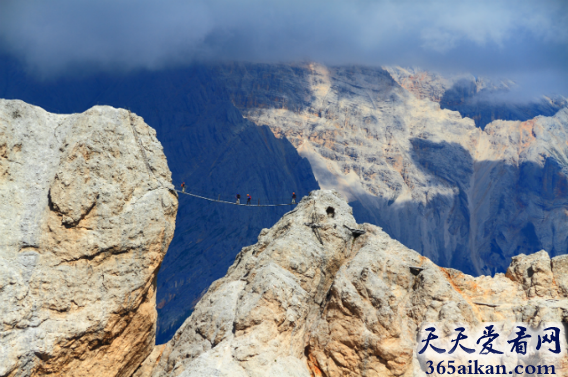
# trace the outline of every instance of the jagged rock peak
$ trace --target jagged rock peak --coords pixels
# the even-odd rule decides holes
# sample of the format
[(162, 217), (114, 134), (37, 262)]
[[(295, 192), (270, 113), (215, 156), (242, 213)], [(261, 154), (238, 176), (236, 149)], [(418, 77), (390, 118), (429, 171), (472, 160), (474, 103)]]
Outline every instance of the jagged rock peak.
[[(455, 270), (442, 268), (390, 237), (378, 227), (369, 224), (357, 225), (352, 215), (352, 210), (336, 191), (314, 191), (274, 226), (261, 232), (257, 244), (243, 248), (225, 277), (212, 284), (191, 315), (169, 343), (144, 364), (147, 370), (153, 368), (153, 377), (178, 376), (255, 376), (424, 376), (415, 353), (417, 337), (423, 323), (436, 322), (449, 325), (460, 322), (476, 328), (488, 321), (508, 323), (525, 322), (536, 324), (541, 321), (556, 322), (566, 321), (568, 309), (568, 255), (551, 259), (545, 251), (530, 256), (520, 255), (513, 260), (507, 275), (472, 277)], [(562, 368), (568, 367), (565, 356)]]
[(100, 105), (80, 114), (58, 115), (20, 101), (0, 100), (0, 296), (0, 316), (2, 323), (0, 334), (0, 376), (18, 377), (47, 375), (68, 376), (130, 376), (153, 349), (156, 323), (155, 292), (157, 271), (173, 235), (178, 204), (165, 156), (153, 130), (139, 117), (128, 111)]

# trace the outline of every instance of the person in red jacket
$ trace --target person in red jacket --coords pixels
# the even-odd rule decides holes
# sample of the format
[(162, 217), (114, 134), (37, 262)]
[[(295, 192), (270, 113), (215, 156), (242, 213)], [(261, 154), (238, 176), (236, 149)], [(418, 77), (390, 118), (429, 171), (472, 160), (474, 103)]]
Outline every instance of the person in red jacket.
[(183, 192), (185, 193), (185, 190), (186, 186), (184, 181), (181, 185), (182, 191)]

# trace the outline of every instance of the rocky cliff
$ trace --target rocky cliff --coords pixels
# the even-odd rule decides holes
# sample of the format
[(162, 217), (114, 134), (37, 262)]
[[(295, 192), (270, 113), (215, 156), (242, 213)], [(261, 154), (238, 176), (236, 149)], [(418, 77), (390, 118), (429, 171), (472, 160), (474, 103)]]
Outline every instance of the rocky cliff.
[[(486, 322), (499, 323), (510, 329), (514, 322), (523, 322), (536, 326), (542, 322), (568, 322), (568, 255), (550, 259), (546, 252), (515, 257), (506, 274), (498, 274), (494, 277), (473, 277), (452, 269), (444, 269), (390, 237), (378, 227), (368, 224), (358, 225), (352, 215), (352, 210), (336, 191), (314, 191), (274, 226), (261, 232), (255, 245), (243, 248), (225, 277), (213, 283), (192, 314), (164, 349), (160, 348), (147, 364), (154, 366), (153, 376), (229, 376), (234, 377), (259, 376), (424, 376), (417, 353), (417, 342), (424, 323), (437, 322), (441, 328), (458, 323), (471, 327), (487, 326)], [(561, 339), (563, 351), (560, 359), (556, 359), (556, 373), (563, 376), (568, 370), (565, 339)], [(519, 360), (509, 359), (508, 369)]]
[[(539, 117), (525, 121), (494, 121), (481, 130), (472, 119), (463, 117), (458, 112), (440, 108), (440, 103), (453, 86), (452, 81), (426, 72), (351, 66), (329, 67), (317, 64), (228, 64), (217, 67), (218, 74), (225, 82), (235, 104), (247, 118), (259, 125), (268, 125), (276, 135), (285, 136), (309, 162), (321, 187), (340, 191), (350, 202), (358, 219), (379, 225), (392, 237), (443, 266), (456, 268), (475, 275), (505, 272), (513, 255), (528, 254), (544, 249), (554, 256), (568, 252), (568, 229), (566, 223), (568, 192), (565, 188), (568, 181), (568, 109), (564, 108), (552, 117)], [(478, 80), (479, 91), (491, 86)]]
[[(142, 71), (118, 76), (102, 74), (90, 77), (49, 81), (38, 81), (24, 75), (19, 64), (3, 56), (0, 60), (0, 96), (24, 100), (57, 113), (82, 112), (95, 105), (102, 104), (129, 109), (141, 116), (157, 133), (172, 172), (172, 180), (178, 186), (184, 181), (190, 191), (209, 197), (233, 200), (238, 191), (243, 197), (249, 192), (255, 202), (287, 203), (291, 198), (291, 193), (296, 192), (299, 198), (319, 187), (307, 160), (301, 157), (287, 139), (275, 137), (267, 127), (259, 127), (247, 120), (233, 104), (226, 90), (207, 67), (199, 66), (150, 72)], [(167, 342), (191, 312), (194, 305), (213, 281), (223, 276), (242, 246), (253, 243), (261, 229), (272, 226), (287, 211), (286, 207), (252, 209), (218, 204), (183, 195), (177, 217), (175, 234), (158, 276), (158, 343)]]
[(106, 107), (95, 107), (81, 114), (55, 115), (20, 101), (0, 100), (0, 309), (0, 376), (18, 377), (47, 375), (68, 376), (130, 376), (153, 349), (156, 329), (156, 275), (173, 235), (178, 203), (164, 153), (154, 131), (139, 117), (127, 111)]

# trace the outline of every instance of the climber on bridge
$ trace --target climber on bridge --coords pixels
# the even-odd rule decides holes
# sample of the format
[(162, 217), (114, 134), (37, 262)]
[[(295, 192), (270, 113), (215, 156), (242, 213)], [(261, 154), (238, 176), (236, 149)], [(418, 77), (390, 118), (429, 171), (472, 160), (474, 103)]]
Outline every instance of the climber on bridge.
[(291, 202), (292, 204), (296, 204), (296, 195), (294, 191), (292, 195), (292, 200)]
[[(239, 193), (236, 194), (236, 203), (219, 199), (221, 195), (216, 198), (210, 198), (194, 194), (190, 192), (186, 192), (185, 189), (186, 187), (185, 182), (181, 184), (182, 190), (174, 190), (179, 193), (183, 193), (186, 195), (206, 200), (213, 202), (223, 203), (236, 205), (240, 205), (240, 199), (241, 197)], [(271, 207), (284, 206), (295, 205), (295, 197), (293, 197), (293, 203), (273, 204), (268, 203), (260, 205), (260, 200), (259, 198), (257, 207)], [(246, 204), (251, 206), (252, 202), (252, 196), (249, 194), (247, 194), (247, 200)]]

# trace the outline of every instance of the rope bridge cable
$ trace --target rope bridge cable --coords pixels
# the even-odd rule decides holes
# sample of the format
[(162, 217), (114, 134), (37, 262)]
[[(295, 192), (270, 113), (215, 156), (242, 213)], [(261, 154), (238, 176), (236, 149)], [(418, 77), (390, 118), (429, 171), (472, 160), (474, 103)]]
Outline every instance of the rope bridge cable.
[(295, 205), (294, 203), (278, 204), (252, 204), (254, 203), (248, 204), (237, 204), (236, 202), (232, 202), (223, 200), (209, 198), (202, 196), (194, 194), (188, 192), (184, 192), (179, 190), (175, 190), (176, 192), (187, 195), (214, 202), (229, 204), (241, 206), (252, 207), (271, 207), (284, 206)]
[(226, 190), (220, 190), (213, 187), (201, 187), (198, 185), (193, 187), (188, 185), (181, 189), (178, 184), (175, 190), (194, 195), (198, 197), (204, 197), (215, 201), (232, 202), (236, 202), (236, 194), (240, 192), (241, 196), (240, 203), (246, 203), (247, 199), (246, 193), (252, 192), (252, 199), (251, 204), (257, 205), (260, 199), (260, 204), (264, 204), (291, 203), (291, 190), (289, 195), (282, 192), (262, 193), (262, 194), (254, 192), (254, 188), (240, 188), (239, 190), (229, 189), (233, 193), (221, 192)]

